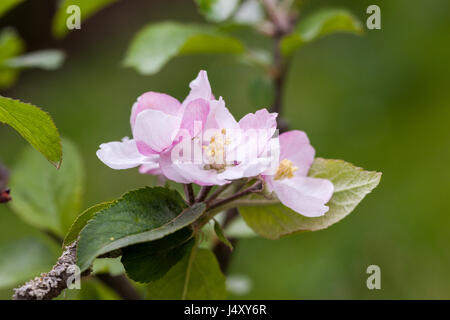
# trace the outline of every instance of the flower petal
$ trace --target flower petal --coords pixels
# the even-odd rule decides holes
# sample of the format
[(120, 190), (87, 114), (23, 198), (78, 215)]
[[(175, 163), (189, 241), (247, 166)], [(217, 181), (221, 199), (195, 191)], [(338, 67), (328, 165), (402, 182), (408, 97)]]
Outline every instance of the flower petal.
[(190, 137), (194, 137), (198, 135), (202, 131), (205, 126), (208, 115), (210, 110), (208, 101), (201, 99), (197, 99), (192, 101), (187, 105), (185, 110), (183, 116), (181, 124), (181, 128), (188, 130)]
[(135, 141), (124, 138), (122, 142), (112, 142), (101, 144), (99, 149), (96, 154), (101, 161), (113, 169), (127, 169), (135, 167), (144, 164), (157, 165), (158, 156), (147, 157), (141, 154), (138, 150)]
[(213, 97), (210, 84), (208, 79), (207, 72), (203, 70), (201, 70), (198, 75), (197, 78), (191, 81), (190, 85), (191, 90), (189, 94), (183, 102), (184, 107), (185, 106), (195, 99), (201, 98), (207, 101), (213, 99)]
[(134, 127), (136, 119), (138, 114), (143, 111), (149, 109), (162, 111), (163, 112), (175, 116), (180, 114), (181, 110), (181, 103), (176, 99), (166, 94), (154, 92), (147, 92), (140, 96), (137, 101), (132, 107), (131, 120), (130, 119), (132, 128)]
[(151, 155), (151, 154), (163, 152), (173, 144), (174, 140), (177, 135), (180, 128), (181, 121), (181, 117), (172, 115), (156, 110), (149, 109), (143, 111), (138, 114), (134, 128), (133, 133), (139, 151), (145, 155)]
[(307, 136), (303, 131), (294, 130), (283, 133), (279, 136), (280, 149), (280, 160), (287, 159), (292, 161), (293, 165), (299, 169), (295, 172), (295, 176), (306, 176), (314, 160), (315, 152), (314, 148), (311, 146), (309, 140)]
[(268, 182), (271, 186), (282, 204), (302, 215), (308, 217), (316, 217), (324, 215), (329, 209), (325, 204), (329, 201), (333, 193), (334, 187), (332, 183), (329, 180), (306, 177), (293, 177), (295, 178), (279, 180), (268, 179)]

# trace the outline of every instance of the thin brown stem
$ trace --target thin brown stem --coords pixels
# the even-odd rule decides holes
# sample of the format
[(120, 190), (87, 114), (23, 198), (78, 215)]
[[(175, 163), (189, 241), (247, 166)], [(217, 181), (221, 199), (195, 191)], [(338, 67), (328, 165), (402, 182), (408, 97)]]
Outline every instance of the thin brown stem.
[(213, 187), (211, 186), (203, 186), (200, 190), (198, 194), (196, 199), (195, 200), (196, 203), (204, 201)]
[(214, 192), (210, 196), (206, 201), (207, 204), (209, 204), (211, 203), (225, 191), (231, 184), (228, 184), (218, 187), (216, 191)]
[(217, 201), (213, 203), (209, 206), (208, 210), (212, 210), (231, 202), (237, 199), (253, 193), (261, 192), (263, 189), (263, 183), (260, 179), (248, 188), (234, 194), (226, 198), (217, 200)]
[(96, 277), (105, 284), (116, 292), (122, 299), (127, 300), (143, 300), (140, 294), (130, 282), (124, 274), (114, 276), (108, 273), (103, 273), (101, 274), (97, 274)]
[(192, 184), (184, 184), (184, 189), (186, 197), (187, 200), (189, 205), (192, 205), (195, 201), (195, 197), (193, 188)]

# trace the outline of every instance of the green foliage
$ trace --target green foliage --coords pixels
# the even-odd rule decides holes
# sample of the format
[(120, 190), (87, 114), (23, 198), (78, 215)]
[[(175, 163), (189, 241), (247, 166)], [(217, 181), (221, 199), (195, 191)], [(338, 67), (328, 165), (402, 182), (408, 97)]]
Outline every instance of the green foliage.
[(101, 274), (108, 273), (113, 276), (120, 275), (126, 272), (125, 271), (125, 270), (120, 258), (121, 257), (116, 257), (118, 258), (106, 258), (96, 259), (93, 264), (92, 269), (92, 273), (95, 274)]
[(55, 263), (56, 257), (55, 253), (43, 241), (38, 238), (32, 237), (28, 237), (18, 240), (9, 242), (0, 245), (0, 288), (9, 288), (29, 280), (42, 272), (47, 271)]
[(134, 67), (138, 72), (148, 75), (156, 73), (171, 59), (179, 55), (207, 53), (221, 54), (219, 53), (239, 54), (245, 51), (244, 45), (237, 39), (219, 32), (212, 27), (203, 25), (193, 24), (182, 24), (174, 22), (162, 22), (148, 25), (141, 30), (134, 38), (127, 52), (124, 64), (129, 67)]
[(226, 298), (225, 276), (222, 274), (217, 261), (214, 255), (210, 250), (204, 249), (200, 249), (194, 246), (190, 253), (169, 270), (164, 277), (149, 284), (148, 289), (148, 293), (149, 299), (156, 300), (179, 299), (187, 300), (203, 299), (207, 300), (222, 299)]
[(70, 244), (74, 241), (77, 240), (78, 236), (81, 231), (85, 226), (96, 214), (102, 210), (111, 206), (115, 201), (110, 201), (95, 205), (89, 208), (77, 217), (75, 221), (70, 228), (64, 240), (63, 246), (66, 246)]
[(88, 223), (81, 232), (78, 247), (77, 263), (82, 270), (86, 270), (91, 265), (95, 258), (105, 253), (131, 245), (160, 239), (193, 223), (205, 211), (205, 206), (202, 202), (187, 209), (182, 197), (175, 191), (160, 187), (146, 188), (128, 192), (114, 204), (98, 213)]
[(212, 22), (221, 22), (229, 18), (236, 9), (239, 4), (240, 0), (195, 0), (196, 3), (200, 12), (204, 15), (206, 19)]
[(59, 170), (55, 170), (37, 153), (32, 148), (27, 148), (19, 158), (12, 172), (11, 181), (11, 188), (14, 195), (14, 201), (11, 201), (11, 208), (26, 222), (38, 228), (50, 231), (61, 237), (65, 235), (70, 226), (80, 210), (84, 178), (84, 170), (82, 160), (78, 150), (75, 145), (68, 140), (64, 139), (63, 144), (65, 157), (65, 161)]
[(59, 133), (51, 118), (48, 114), (37, 107), (20, 101), (0, 96), (0, 121), (12, 127), (36, 149), (42, 153), (54, 166), (59, 167), (62, 160), (62, 151)]
[(166, 274), (170, 269), (173, 266), (189, 252), (195, 242), (192, 236), (194, 232), (189, 228), (184, 228), (159, 240), (135, 245), (122, 249), (122, 262), (129, 277), (134, 280), (139, 282), (146, 283), (157, 280)]
[(117, 1), (118, 0), (62, 0), (60, 5), (54, 17), (53, 22), (52, 30), (55, 37), (60, 38), (64, 37), (70, 30), (67, 27), (66, 22), (69, 15), (66, 9), (72, 5), (76, 5), (80, 7), (81, 13), (81, 21), (84, 21), (93, 15), (107, 6)]
[(322, 9), (301, 20), (301, 21), (296, 27), (293, 33), (284, 37), (281, 44), (281, 48), (284, 55), (289, 56), (299, 47), (307, 43), (321, 38), (334, 33), (344, 32), (348, 33), (361, 34), (363, 31), (361, 23), (355, 16), (346, 10), (342, 9)]
[(220, 223), (215, 220), (214, 221), (214, 230), (218, 239), (230, 248), (230, 250), (233, 250), (233, 247), (231, 243), (228, 239), (224, 234), (224, 232), (220, 224)]
[(0, 34), (0, 89), (9, 87), (14, 84), (17, 78), (18, 74), (18, 70), (4, 65), (5, 61), (11, 58), (15, 57), (23, 52), (25, 48), (25, 45), (23, 41), (14, 29), (7, 28), (3, 30)]
[(0, 3), (0, 18), (9, 11), (19, 4), (25, 0), (2, 0)]
[(309, 176), (319, 178), (329, 179), (334, 184), (334, 193), (328, 204), (330, 210), (323, 216), (314, 218), (310, 218), (303, 216), (280, 204), (267, 201), (265, 206), (264, 200), (258, 203), (258, 206), (243, 207), (239, 210), (247, 224), (256, 232), (262, 236), (269, 239), (277, 239), (283, 236), (297, 232), (304, 231), (317, 231), (328, 227), (341, 220), (351, 213), (361, 200), (377, 186), (381, 178), (381, 173), (371, 171), (367, 171), (340, 160), (332, 160), (316, 158), (310, 170)]
[(63, 63), (65, 58), (65, 54), (59, 50), (41, 50), (16, 57), (9, 59), (4, 62), (4, 66), (16, 69), (29, 68), (39, 68), (47, 70), (54, 70), (59, 68)]

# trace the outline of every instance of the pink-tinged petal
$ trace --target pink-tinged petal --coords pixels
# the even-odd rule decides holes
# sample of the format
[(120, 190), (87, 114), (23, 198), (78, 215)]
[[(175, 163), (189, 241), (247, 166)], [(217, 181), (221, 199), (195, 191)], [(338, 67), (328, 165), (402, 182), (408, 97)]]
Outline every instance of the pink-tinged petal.
[(243, 178), (253, 177), (257, 176), (267, 170), (270, 166), (270, 159), (262, 158), (257, 158), (252, 161), (248, 162), (244, 162), (235, 166), (231, 166), (227, 167), (225, 171), (219, 174), (219, 178), (229, 180), (235, 180)]
[(100, 149), (96, 153), (99, 159), (108, 166), (116, 170), (133, 168), (143, 164), (147, 164), (152, 165), (157, 164), (158, 156), (148, 157), (141, 154), (138, 150), (135, 141), (124, 138), (122, 142), (113, 142), (105, 143), (100, 145)]
[(170, 151), (163, 153), (160, 155), (160, 159), (159, 163), (162, 174), (168, 179), (179, 183), (192, 183), (175, 170), (171, 157), (171, 151)]
[(189, 86), (190, 86), (191, 90), (189, 94), (184, 101), (183, 104), (185, 106), (195, 99), (197, 99), (201, 98), (208, 101), (209, 100), (213, 97), (210, 84), (208, 79), (207, 72), (203, 70), (201, 70), (198, 75), (197, 78), (192, 81), (191, 82)]
[(268, 179), (270, 186), (276, 194), (282, 204), (302, 215), (308, 217), (316, 217), (324, 215), (329, 209), (325, 204), (330, 200), (333, 193), (334, 187), (332, 183), (328, 180), (306, 177), (293, 177), (295, 178), (279, 180)]
[(271, 138), (275, 132), (277, 125), (276, 119), (278, 115), (277, 113), (269, 113), (266, 108), (258, 110), (254, 114), (250, 113), (244, 116), (239, 122), (240, 128), (244, 130), (255, 129), (270, 130), (268, 131), (272, 133), (269, 138)]
[(221, 96), (218, 98), (220, 99), (210, 103), (212, 104), (210, 105), (214, 105), (216, 106), (215, 111), (215, 120), (217, 124), (219, 129), (225, 128), (228, 129), (239, 129), (239, 125), (229, 110), (225, 105), (225, 103)]
[(189, 161), (185, 162), (178, 160), (174, 160), (170, 151), (165, 153), (161, 154), (160, 161), (160, 167), (165, 177), (176, 182), (181, 183), (194, 183), (202, 186), (219, 185), (230, 183), (230, 182), (224, 179), (219, 177), (217, 171), (213, 170), (205, 170), (203, 164), (197, 164)]
[(154, 92), (147, 92), (142, 95), (138, 98), (136, 103), (132, 106), (131, 121), (130, 119), (132, 128), (133, 128), (138, 114), (143, 111), (149, 109), (162, 111), (163, 112), (175, 116), (180, 114), (181, 110), (181, 103), (176, 99), (166, 94)]
[(153, 162), (155, 163), (141, 165), (139, 168), (139, 172), (142, 174), (157, 175), (162, 175), (162, 172), (159, 165), (159, 162)]
[(172, 115), (156, 110), (149, 109), (140, 112), (136, 119), (136, 121), (133, 132), (134, 139), (140, 152), (146, 155), (163, 152), (173, 144), (174, 140), (177, 135), (180, 128), (181, 121), (181, 117)]
[(240, 148), (248, 148), (244, 145), (249, 143), (250, 147), (257, 148), (256, 150), (258, 155), (262, 154), (265, 151), (267, 151), (268, 145), (269, 142), (274, 135), (276, 130), (277, 125), (276, 121), (277, 113), (270, 113), (265, 109), (261, 109), (254, 113), (250, 113), (245, 116), (239, 121), (239, 125), (242, 133), (243, 140), (241, 144), (243, 146)]
[(292, 162), (294, 166), (298, 168), (294, 175), (299, 176), (306, 176), (314, 159), (315, 155), (315, 150), (310, 144), (309, 140), (307, 136), (303, 131), (293, 130), (284, 133), (279, 136), (280, 148), (281, 148), (280, 155), (280, 160), (288, 159)]
[(181, 128), (188, 130), (190, 137), (195, 137), (200, 132), (204, 129), (209, 112), (210, 109), (208, 101), (201, 99), (197, 99), (192, 101), (187, 105), (185, 110), (183, 116), (181, 124)]

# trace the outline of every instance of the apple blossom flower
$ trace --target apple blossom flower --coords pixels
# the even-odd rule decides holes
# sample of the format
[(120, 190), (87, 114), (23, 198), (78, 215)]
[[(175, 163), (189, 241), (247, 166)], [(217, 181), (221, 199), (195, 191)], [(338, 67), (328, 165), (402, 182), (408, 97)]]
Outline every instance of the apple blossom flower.
[[(203, 91), (209, 89), (208, 100), (213, 98), (207, 77), (206, 71), (200, 71), (198, 77), (190, 83), (191, 91), (182, 104), (176, 99), (166, 94), (154, 92), (147, 92), (140, 96), (132, 108), (130, 122), (133, 135), (133, 139), (124, 138), (122, 142), (113, 142), (101, 144), (97, 154), (100, 160), (113, 169), (126, 169), (140, 166), (140, 172), (150, 174), (161, 174), (159, 167), (159, 154), (168, 150), (175, 144), (180, 135), (180, 130), (193, 128), (192, 122), (197, 121), (206, 122), (206, 118), (200, 119), (209, 113), (209, 102), (199, 99), (206, 96)], [(200, 116), (199, 120), (196, 115)]]
[(334, 187), (330, 180), (308, 177), (307, 175), (315, 156), (315, 150), (310, 144), (308, 137), (304, 132), (295, 130), (283, 133), (279, 137), (280, 151), (279, 166), (274, 174), (266, 175), (262, 175), (269, 192), (274, 192), (282, 204), (288, 207), (304, 216), (311, 217), (316, 217), (324, 215), (329, 209), (325, 204), (329, 201), (333, 193)]
[[(220, 185), (226, 184), (234, 180), (246, 177), (254, 177), (268, 170), (278, 158), (268, 152), (268, 145), (271, 140), (277, 141), (273, 136), (276, 130), (276, 113), (270, 113), (265, 109), (260, 110), (253, 114), (248, 114), (238, 122), (234, 118), (225, 107), (221, 97), (215, 106), (213, 102), (205, 124), (208, 129), (204, 131), (199, 131), (197, 135), (193, 137), (189, 134), (185, 137), (170, 151), (160, 155), (160, 169), (168, 179), (181, 183), (195, 183), (203, 186)], [(201, 157), (195, 159), (195, 153)], [(192, 149), (194, 154), (192, 158)]]

